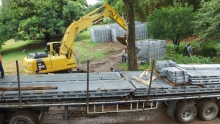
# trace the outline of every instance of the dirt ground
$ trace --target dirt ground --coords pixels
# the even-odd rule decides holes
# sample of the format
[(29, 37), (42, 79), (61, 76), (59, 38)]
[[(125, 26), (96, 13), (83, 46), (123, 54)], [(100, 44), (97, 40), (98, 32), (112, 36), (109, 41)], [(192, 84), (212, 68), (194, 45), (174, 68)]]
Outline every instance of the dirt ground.
[[(63, 109), (61, 109), (51, 108), (54, 109), (48, 112), (50, 113), (45, 113), (40, 123), (41, 124), (144, 124), (148, 123), (157, 124), (180, 124), (175, 120), (174, 120), (166, 114), (166, 105), (161, 103), (160, 103), (157, 109), (152, 110), (135, 112), (117, 113), (98, 114), (94, 115), (76, 114), (70, 111), (70, 117), (67, 121), (63, 119), (64, 113)], [(215, 120), (209, 121), (203, 121), (198, 118), (198, 117), (191, 123), (189, 124), (216, 124), (220, 123), (220, 118), (219, 116), (214, 119)]]
[[(111, 42), (105, 42), (95, 47), (91, 50), (92, 52), (97, 51), (102, 51), (106, 53), (104, 57), (100, 60), (95, 60), (93, 59), (93, 55), (90, 56), (89, 61), (90, 68), (90, 72), (103, 72), (110, 71), (111, 66), (114, 70), (115, 70), (119, 68), (119, 66), (122, 62), (121, 61), (121, 53), (126, 46), (123, 45), (119, 43)], [(79, 68), (81, 70), (87, 70), (87, 61), (83, 61), (85, 62), (79, 63)]]

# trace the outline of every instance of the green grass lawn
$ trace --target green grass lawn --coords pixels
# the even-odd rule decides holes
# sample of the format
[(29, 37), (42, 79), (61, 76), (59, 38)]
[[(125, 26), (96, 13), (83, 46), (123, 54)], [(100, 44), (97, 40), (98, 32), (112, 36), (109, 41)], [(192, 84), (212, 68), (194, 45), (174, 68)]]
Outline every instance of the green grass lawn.
[[(23, 67), (23, 60), (27, 55), (27, 53), (24, 53), (23, 50), (26, 49), (28, 53), (35, 52), (43, 52), (46, 48), (46, 44), (44, 40), (39, 40), (21, 41), (15, 42), (14, 40), (10, 40), (6, 42), (6, 44), (2, 46), (1, 53), (2, 51), (3, 64), (6, 75), (15, 74), (16, 74), (16, 60), (18, 60), (20, 73), (24, 74)], [(217, 62), (214, 62), (213, 58), (216, 54), (216, 49), (214, 48), (219, 41), (220, 40), (214, 40), (210, 42), (206, 48), (201, 50), (198, 44), (199, 43), (194, 41), (190, 42), (192, 46), (194, 52), (192, 57), (190, 58), (183, 57), (182, 54), (183, 49), (187, 42), (181, 42), (179, 49), (179, 53), (174, 51), (174, 46), (172, 43), (167, 45), (167, 50), (166, 57), (162, 58), (164, 59), (170, 59), (177, 62), (178, 63), (215, 63)], [(95, 43), (91, 41), (90, 36), (90, 32), (89, 27), (88, 29), (78, 34), (76, 38), (74, 51), (77, 53), (79, 62), (83, 62), (87, 60), (88, 60), (89, 57), (93, 57), (91, 58), (96, 61), (101, 59), (107, 54), (105, 53), (111, 52), (111, 49), (107, 51), (97, 51), (99, 50), (93, 51), (92, 49), (97, 46), (101, 43)], [(143, 64), (142, 66), (141, 64), (139, 70), (148, 69), (150, 68), (149, 64)], [(127, 70), (127, 63), (125, 64), (121, 64), (120, 67), (121, 70)], [(93, 26), (90, 27), (96, 27), (97, 25)], [(217, 61), (218, 64), (220, 62)]]
[(25, 41), (20, 41), (16, 42), (13, 40), (8, 40), (5, 45), (2, 46), (2, 50), (3, 65), (6, 75), (15, 74), (16, 72), (16, 60), (18, 61), (19, 67), (19, 71), (20, 73), (24, 73), (23, 68), (23, 60), (26, 55), (27, 57), (27, 54), (22, 51), (25, 49), (28, 51), (26, 52), (36, 52), (40, 51), (43, 52), (46, 46), (44, 41), (40, 40), (34, 41), (35, 40)]
[[(28, 52), (29, 53), (38, 52), (44, 52), (44, 51), (46, 48), (46, 42), (43, 40), (37, 40), (23, 41), (19, 41), (15, 42), (14, 40), (9, 40), (3, 45), (1, 50), (2, 54), (3, 61), (3, 65), (6, 75), (15, 74), (16, 74), (16, 60), (18, 60), (19, 66), (19, 72), (22, 74), (24, 74), (23, 65), (23, 61), (24, 57), (26, 57)], [(79, 62), (81, 62), (87, 60), (92, 54), (93, 59), (97, 60), (101, 59), (104, 55), (104, 52), (100, 51), (95, 51), (91, 52), (91, 49), (95, 46), (101, 44), (99, 43), (95, 43), (91, 41), (90, 36), (90, 32), (89, 27), (88, 29), (77, 35), (75, 47), (75, 52), (81, 56), (79, 58), (78, 56)], [(25, 48), (27, 51), (27, 53), (24, 52), (23, 51)]]

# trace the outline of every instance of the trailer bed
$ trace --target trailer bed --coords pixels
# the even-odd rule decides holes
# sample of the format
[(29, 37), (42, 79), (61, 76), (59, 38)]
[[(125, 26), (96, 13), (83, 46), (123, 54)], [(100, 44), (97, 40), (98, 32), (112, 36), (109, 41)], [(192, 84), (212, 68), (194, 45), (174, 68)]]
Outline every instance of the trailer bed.
[[(38, 90), (21, 90), (21, 97), (22, 101), (43, 101), (50, 100), (54, 101), (69, 100), (75, 101), (80, 100), (87, 98), (87, 73), (74, 73), (70, 74), (58, 74), (26, 75), (20, 75), (20, 83), (21, 87), (42, 86), (56, 86), (58, 89)], [(89, 73), (89, 99), (95, 99), (94, 102), (107, 99), (108, 100), (114, 99), (115, 101), (126, 100), (131, 102), (136, 100), (140, 100), (145, 101), (148, 95), (149, 86), (139, 81), (134, 79), (133, 77), (139, 77), (144, 71), (126, 71), (120, 73), (114, 72)], [(219, 96), (220, 90), (220, 84), (202, 84), (204, 85), (191, 84), (183, 86), (171, 86), (165, 79), (158, 77), (152, 81), (150, 92), (150, 101), (159, 101), (167, 99), (187, 98), (185, 97), (193, 98), (202, 96), (204, 94), (211, 94), (215, 96)], [(0, 94), (1, 95), (0, 102), (2, 103), (9, 102), (15, 102), (19, 100), (18, 91), (1, 91)], [(17, 87), (17, 76), (6, 76), (4, 79), (0, 80), (1, 87)], [(141, 76), (141, 80), (142, 79), (146, 81), (150, 79), (150, 72), (146, 75)], [(120, 99), (124, 97), (127, 97), (127, 99)]]

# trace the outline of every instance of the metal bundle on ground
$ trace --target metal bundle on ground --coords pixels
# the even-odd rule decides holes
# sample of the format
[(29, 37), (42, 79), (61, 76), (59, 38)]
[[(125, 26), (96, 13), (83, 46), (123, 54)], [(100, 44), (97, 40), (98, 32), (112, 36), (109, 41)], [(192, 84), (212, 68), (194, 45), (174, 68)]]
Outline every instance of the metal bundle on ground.
[(111, 41), (111, 36), (110, 38), (111, 34), (111, 31), (109, 27), (107, 26), (102, 26), (104, 27), (91, 28), (90, 30), (91, 40), (94, 42), (100, 42)]
[(135, 27), (135, 39), (138, 40), (144, 39), (148, 38), (147, 23), (139, 23), (141, 24), (136, 24)]
[(123, 28), (119, 27), (120, 28), (112, 28), (111, 31), (111, 37), (113, 42), (118, 43), (118, 39), (117, 41), (116, 37), (123, 36), (127, 33), (126, 32)]
[(137, 53), (137, 57), (138, 56), (141, 63), (147, 63), (151, 60), (149, 59), (154, 60), (162, 58), (165, 55), (166, 51), (166, 41), (164, 40), (156, 40), (149, 39), (145, 40), (141, 40), (136, 42)]
[[(126, 31), (120, 26), (116, 23), (112, 24), (110, 24), (103, 26), (92, 28), (90, 28), (91, 41), (92, 40), (94, 42), (105, 42), (109, 41), (118, 42), (116, 38), (116, 37), (120, 36), (124, 36), (126, 33)], [(146, 21), (145, 23), (137, 22), (137, 21), (135, 22), (136, 40), (144, 39), (148, 38), (147, 25)]]

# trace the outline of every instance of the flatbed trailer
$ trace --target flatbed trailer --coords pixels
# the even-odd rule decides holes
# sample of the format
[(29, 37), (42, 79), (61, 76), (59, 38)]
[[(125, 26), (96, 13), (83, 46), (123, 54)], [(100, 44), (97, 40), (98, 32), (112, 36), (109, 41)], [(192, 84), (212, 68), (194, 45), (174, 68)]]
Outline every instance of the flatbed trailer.
[[(69, 119), (68, 107), (80, 107), (85, 108), (87, 114), (114, 112), (122, 112), (141, 111), (145, 110), (156, 109), (159, 102), (163, 102), (167, 103), (167, 111), (168, 115), (182, 123), (192, 122), (197, 115), (203, 120), (212, 120), (217, 116), (219, 109), (220, 88), (218, 84), (212, 85), (207, 84), (199, 85), (194, 85), (186, 83), (177, 86), (173, 86), (172, 83), (163, 78), (158, 76), (157, 73), (152, 73), (149, 71), (127, 71), (123, 72), (110, 72), (88, 73), (55, 74), (25, 75), (18, 75), (4, 76), (6, 77), (0, 81), (1, 88), (0, 96), (1, 94), (0, 103), (0, 124), (8, 123), (11, 124), (24, 123), (33, 124), (37, 124), (42, 116), (43, 112), (49, 111), (50, 107), (64, 107), (64, 119)], [(13, 89), (17, 88), (17, 90)]]

